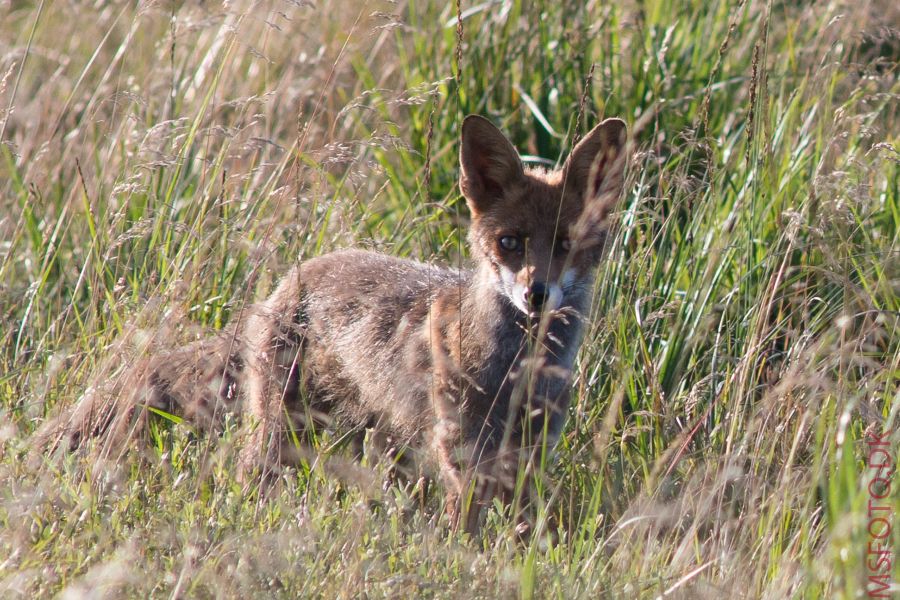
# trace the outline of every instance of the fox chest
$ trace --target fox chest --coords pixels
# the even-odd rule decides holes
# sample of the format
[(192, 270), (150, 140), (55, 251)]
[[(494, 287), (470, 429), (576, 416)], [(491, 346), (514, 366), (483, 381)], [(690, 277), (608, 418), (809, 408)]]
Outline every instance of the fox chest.
[(497, 336), (504, 342), (466, 349), (465, 344), (457, 344), (455, 352), (451, 351), (457, 370), (447, 388), (457, 408), (457, 417), (462, 426), (463, 437), (471, 441), (480, 438), (489, 445), (508, 432), (515, 443), (531, 443), (536, 435), (547, 434), (554, 441), (561, 430), (569, 403), (572, 370), (580, 332), (576, 328), (557, 328), (552, 338), (558, 342), (569, 340), (571, 347), (558, 347), (553, 353), (545, 346), (535, 347), (534, 340), (521, 336)]

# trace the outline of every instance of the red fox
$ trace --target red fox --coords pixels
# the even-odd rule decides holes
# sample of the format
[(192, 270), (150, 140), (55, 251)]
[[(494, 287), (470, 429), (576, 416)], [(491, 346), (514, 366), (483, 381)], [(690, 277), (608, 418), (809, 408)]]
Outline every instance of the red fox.
[[(148, 405), (209, 421), (224, 406), (250, 413), (249, 435), (239, 461), (245, 474), (285, 462), (291, 434), (313, 425), (341, 426), (358, 430), (369, 428), (411, 449), (438, 474), (446, 493), (445, 506), (453, 524), (476, 529), (479, 509), (496, 497), (509, 504), (519, 475), (529, 477), (540, 449), (553, 446), (561, 431), (569, 400), (571, 373), (591, 297), (595, 269), (601, 260), (609, 231), (609, 215), (622, 189), (627, 127), (620, 119), (605, 119), (579, 142), (561, 169), (550, 171), (526, 168), (511, 143), (487, 118), (469, 115), (461, 125), (460, 187), (472, 216), (468, 238), (474, 269), (456, 270), (359, 250), (339, 251), (302, 262), (289, 271), (272, 294), (225, 334), (148, 361), (133, 406)], [(82, 407), (70, 422), (96, 432), (99, 425), (84, 423), (89, 411)]]

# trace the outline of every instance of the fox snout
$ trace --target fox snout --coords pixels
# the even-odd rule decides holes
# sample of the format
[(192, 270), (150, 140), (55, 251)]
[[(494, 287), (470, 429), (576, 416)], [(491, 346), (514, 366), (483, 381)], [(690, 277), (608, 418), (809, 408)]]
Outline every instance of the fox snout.
[[(559, 282), (549, 282), (533, 280), (522, 284), (516, 285), (513, 290), (513, 302), (524, 312), (532, 316), (538, 316), (544, 311), (551, 311), (559, 309), (564, 303), (564, 292)], [(520, 297), (521, 301), (517, 302)]]
[(546, 307), (551, 310), (558, 307), (559, 301), (556, 297), (561, 299), (562, 293), (558, 285), (548, 285), (543, 282), (533, 282), (524, 292), (524, 296), (527, 306), (534, 312), (541, 312)]
[(538, 280), (528, 273), (528, 269), (523, 269), (517, 273), (506, 267), (497, 265), (499, 280), (498, 284), (501, 291), (517, 309), (530, 316), (539, 316), (541, 312), (546, 311), (556, 310), (563, 306), (565, 300), (562, 282)]

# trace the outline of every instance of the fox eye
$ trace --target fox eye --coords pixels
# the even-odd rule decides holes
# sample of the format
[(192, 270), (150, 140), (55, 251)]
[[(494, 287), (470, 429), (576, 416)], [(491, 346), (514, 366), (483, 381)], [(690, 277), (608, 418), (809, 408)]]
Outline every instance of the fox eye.
[(500, 247), (504, 250), (509, 251), (514, 251), (519, 249), (520, 245), (520, 241), (518, 237), (514, 236), (502, 236), (499, 240)]
[(566, 252), (570, 252), (572, 246), (571, 242), (568, 238), (564, 238), (560, 240), (559, 245), (561, 249), (562, 250)]

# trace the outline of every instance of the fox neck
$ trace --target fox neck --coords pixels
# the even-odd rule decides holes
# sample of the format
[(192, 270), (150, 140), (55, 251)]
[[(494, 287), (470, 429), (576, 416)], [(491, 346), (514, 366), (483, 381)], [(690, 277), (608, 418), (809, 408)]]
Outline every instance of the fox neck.
[(588, 307), (590, 280), (579, 291), (565, 295), (563, 314), (550, 319), (542, 333), (536, 319), (530, 318), (513, 304), (511, 300), (504, 295), (496, 281), (497, 277), (490, 264), (481, 264), (474, 273), (461, 299), (460, 331), (464, 344), (473, 350), (471, 358), (482, 363), (504, 363), (502, 367), (509, 369), (515, 361), (536, 356), (540, 357), (543, 363), (568, 369), (572, 366), (582, 335), (584, 314)]

